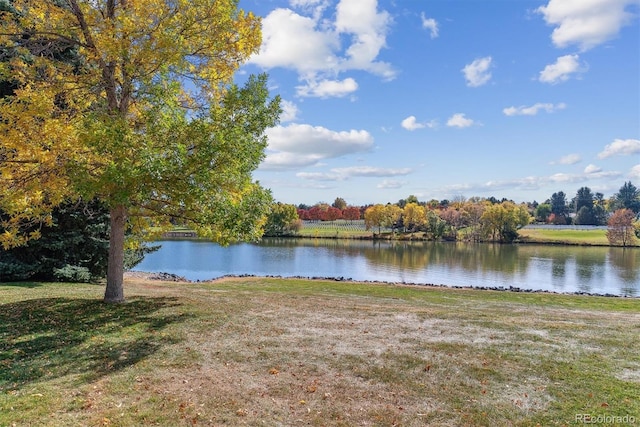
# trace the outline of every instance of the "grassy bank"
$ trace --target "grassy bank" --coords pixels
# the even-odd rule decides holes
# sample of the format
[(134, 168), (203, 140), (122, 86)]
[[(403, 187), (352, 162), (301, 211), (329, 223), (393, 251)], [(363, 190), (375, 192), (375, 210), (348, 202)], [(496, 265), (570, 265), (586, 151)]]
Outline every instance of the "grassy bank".
[[(610, 245), (606, 236), (606, 230), (600, 229), (566, 229), (562, 228), (554, 229), (526, 229), (517, 230), (520, 236), (519, 241), (525, 243), (554, 244), (608, 246)], [(366, 230), (362, 221), (349, 221), (339, 220), (305, 224), (297, 233), (295, 237), (353, 239), (372, 238), (376, 230)], [(170, 238), (193, 237), (193, 231), (185, 228), (177, 228), (166, 235)], [(395, 238), (408, 240), (421, 238), (424, 233), (414, 233), (413, 235), (405, 234), (398, 234)]]
[[(606, 230), (600, 229), (569, 229), (559, 228), (557, 229), (522, 229), (518, 231), (520, 237), (519, 241), (525, 243), (556, 244), (610, 246), (606, 234)], [(298, 231), (298, 236), (303, 237), (336, 238), (368, 238), (372, 237), (375, 230), (365, 230), (362, 224), (354, 224), (350, 225), (345, 221), (336, 221), (334, 222), (322, 222), (306, 224)], [(410, 235), (398, 234), (396, 238), (401, 239), (410, 239)], [(415, 238), (421, 238), (423, 233), (416, 233)]]
[(30, 283), (0, 286), (0, 425), (114, 425), (310, 425), (499, 426), (572, 425), (579, 414), (640, 417), (640, 300), (543, 294), (528, 294), (289, 279), (231, 278), (207, 284), (162, 283), (130, 278), (126, 282), (128, 304), (107, 307), (100, 302), (102, 286)]
[(524, 242), (535, 243), (548, 243), (559, 244), (582, 245), (593, 245), (610, 246), (606, 234), (607, 230), (601, 229), (590, 229), (586, 230), (578, 229), (522, 229), (518, 231), (520, 236), (520, 240)]

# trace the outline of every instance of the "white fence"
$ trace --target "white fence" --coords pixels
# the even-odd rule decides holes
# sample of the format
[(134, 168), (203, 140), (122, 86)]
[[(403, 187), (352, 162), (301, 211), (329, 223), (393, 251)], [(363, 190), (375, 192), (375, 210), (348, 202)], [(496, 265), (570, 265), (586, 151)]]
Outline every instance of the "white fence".
[(541, 224), (532, 224), (524, 227), (524, 229), (536, 229), (559, 230), (606, 230), (607, 226), (580, 225), (563, 225)]

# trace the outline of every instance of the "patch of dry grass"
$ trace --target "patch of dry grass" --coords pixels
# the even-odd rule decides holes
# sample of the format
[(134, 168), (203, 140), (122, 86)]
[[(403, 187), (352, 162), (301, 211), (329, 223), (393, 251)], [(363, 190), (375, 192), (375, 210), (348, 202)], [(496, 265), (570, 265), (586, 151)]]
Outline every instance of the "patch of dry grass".
[[(640, 341), (640, 300), (444, 289), (289, 279), (241, 278), (198, 284), (152, 282), (132, 277), (127, 282), (128, 303), (115, 316), (102, 311), (95, 330), (71, 344), (90, 353), (87, 365), (70, 358), (79, 352), (66, 350), (63, 342), (55, 351), (68, 353), (69, 360), (60, 360), (49, 375), (0, 376), (0, 425), (175, 425), (450, 426), (571, 425), (578, 414), (640, 415)], [(9, 334), (16, 304), (46, 295), (52, 298), (74, 288), (74, 302), (97, 297), (94, 287), (49, 285), (28, 289), (0, 286), (0, 310), (7, 325), (2, 338), (12, 338), (0, 347), (0, 360), (10, 361), (21, 342), (34, 338), (35, 330), (25, 330), (23, 334)], [(105, 355), (91, 353), (91, 343), (101, 343)], [(127, 307), (137, 308), (123, 324)], [(41, 356), (53, 358), (54, 354), (41, 347)], [(37, 333), (52, 333), (45, 327), (39, 327)], [(67, 335), (74, 331), (70, 318)], [(96, 359), (103, 368), (95, 372)]]

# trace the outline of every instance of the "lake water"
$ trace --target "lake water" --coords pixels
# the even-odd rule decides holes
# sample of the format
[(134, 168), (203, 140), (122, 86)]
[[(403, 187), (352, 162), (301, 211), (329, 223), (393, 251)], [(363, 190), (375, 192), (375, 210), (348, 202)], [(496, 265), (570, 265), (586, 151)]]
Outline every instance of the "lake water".
[(328, 277), (358, 280), (498, 288), (516, 287), (527, 290), (541, 290), (559, 292), (580, 292), (629, 296), (640, 296), (640, 248), (585, 247), (569, 246), (475, 244), (432, 242), (385, 242), (361, 240), (301, 239), (280, 239), (270, 238), (254, 244), (239, 244), (223, 247), (211, 242), (183, 240), (157, 242), (163, 246), (159, 251), (148, 255), (134, 270), (171, 273), (193, 280), (207, 280), (226, 275)]

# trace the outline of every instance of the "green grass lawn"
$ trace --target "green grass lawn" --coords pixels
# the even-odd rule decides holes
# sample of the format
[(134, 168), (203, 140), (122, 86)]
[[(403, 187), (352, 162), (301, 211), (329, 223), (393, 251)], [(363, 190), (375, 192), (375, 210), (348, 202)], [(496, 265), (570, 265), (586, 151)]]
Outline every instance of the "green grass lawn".
[(126, 282), (127, 304), (103, 305), (103, 286), (40, 283), (0, 284), (0, 426), (263, 425), (370, 426), (531, 426), (574, 425), (581, 415), (640, 418), (640, 299), (497, 292), (294, 279), (236, 278), (207, 283), (166, 283), (130, 278)]
[(522, 229), (518, 231), (523, 241), (539, 243), (553, 243), (566, 244), (589, 245), (603, 245), (608, 246), (609, 244), (606, 234), (606, 230), (600, 229), (590, 230), (556, 229)]

